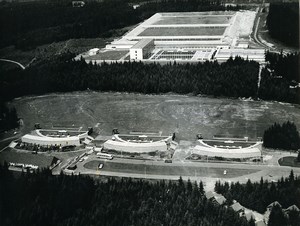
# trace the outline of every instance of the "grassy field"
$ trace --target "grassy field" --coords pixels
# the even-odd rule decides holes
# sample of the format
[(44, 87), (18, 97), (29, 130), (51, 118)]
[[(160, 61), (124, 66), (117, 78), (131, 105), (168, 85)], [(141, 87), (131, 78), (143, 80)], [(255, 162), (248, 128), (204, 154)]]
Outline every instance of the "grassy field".
[(290, 156), (288, 157), (284, 157), (280, 159), (279, 159), (278, 163), (282, 166), (300, 167), (300, 162), (298, 162), (296, 161), (296, 157)]
[(201, 132), (204, 138), (212, 138), (213, 135), (225, 135), (230, 137), (237, 136), (247, 136), (251, 138), (261, 137), (265, 129), (272, 125), (274, 122), (281, 123), (288, 120), (293, 121), (300, 129), (300, 106), (275, 102), (257, 101), (248, 101), (218, 98), (200, 97), (180, 95), (151, 95), (116, 93), (104, 93), (88, 91), (63, 94), (51, 94), (42, 96), (18, 98), (9, 104), (16, 107), (18, 114), (24, 121), (24, 125), (21, 132), (28, 132), (34, 128), (34, 124), (38, 122), (44, 128), (50, 128), (54, 125), (58, 125), (82, 127), (83, 130), (91, 126), (102, 135), (111, 135), (112, 128), (118, 128), (120, 133), (127, 133), (130, 131), (162, 131), (163, 136), (168, 134), (176, 131), (176, 138), (186, 140), (195, 140), (197, 134)]
[(240, 169), (235, 169), (229, 172), (228, 174), (224, 175), (224, 168), (217, 168), (193, 167), (189, 166), (189, 167), (183, 165), (179, 166), (176, 166), (172, 164), (158, 165), (133, 164), (129, 163), (119, 163), (110, 161), (92, 160), (94, 161), (87, 162), (84, 166), (85, 168), (97, 170), (100, 163), (102, 163), (105, 165), (101, 171), (122, 172), (127, 173), (150, 174), (157, 175), (168, 175), (189, 176), (206, 177), (221, 178), (219, 177), (227, 178), (231, 178), (253, 173), (257, 172), (260, 170)]
[(226, 27), (219, 27), (215, 28), (207, 27), (177, 27), (173, 28), (147, 28), (137, 36), (216, 36), (223, 35), (224, 31), (225, 31)]

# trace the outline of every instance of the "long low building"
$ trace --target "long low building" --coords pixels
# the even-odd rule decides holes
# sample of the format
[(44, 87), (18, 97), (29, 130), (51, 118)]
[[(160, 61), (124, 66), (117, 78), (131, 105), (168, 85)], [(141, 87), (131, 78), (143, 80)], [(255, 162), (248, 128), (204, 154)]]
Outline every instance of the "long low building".
[(104, 143), (104, 149), (111, 150), (126, 152), (131, 153), (146, 153), (160, 151), (160, 152), (164, 152), (168, 150), (170, 146), (170, 144), (172, 140), (172, 136), (151, 136), (142, 134), (138, 135), (122, 135), (116, 134), (112, 136), (112, 138)]
[(265, 62), (265, 50), (263, 49), (218, 49), (215, 55), (215, 59), (219, 62), (223, 62), (227, 61), (230, 57), (234, 58), (238, 56), (244, 59), (253, 60), (261, 63)]
[(88, 131), (80, 132), (76, 131), (64, 130), (36, 130), (31, 134), (27, 134), (22, 137), (21, 140), (24, 143), (33, 144), (43, 146), (78, 146), (82, 144), (88, 137)]
[(95, 49), (91, 50), (85, 54), (78, 55), (75, 59), (81, 59), (81, 55), (88, 63), (114, 62), (117, 61), (121, 62), (130, 61), (159, 62), (167, 62), (171, 61), (184, 62), (195, 62), (212, 61), (216, 60), (220, 62), (226, 61), (230, 57), (239, 56), (246, 59), (254, 60), (264, 64), (265, 55), (263, 49), (249, 49), (250, 36), (253, 31), (253, 26), (257, 12), (249, 10), (242, 10), (240, 11), (224, 11), (202, 12), (165, 12), (157, 13), (138, 25), (119, 39), (115, 40), (102, 49), (97, 54), (90, 56)]
[[(262, 142), (258, 141), (259, 142), (244, 142), (238, 141), (238, 142), (230, 140), (221, 141), (217, 140), (211, 141), (213, 140), (207, 141), (207, 142), (201, 139), (199, 141), (199, 145), (195, 146), (192, 152), (192, 154), (211, 158), (215, 158), (238, 159), (260, 159), (261, 157)], [(210, 143), (214, 142), (216, 144), (214, 145), (208, 144), (210, 141)], [(224, 145), (217, 145), (218, 143), (222, 143)]]

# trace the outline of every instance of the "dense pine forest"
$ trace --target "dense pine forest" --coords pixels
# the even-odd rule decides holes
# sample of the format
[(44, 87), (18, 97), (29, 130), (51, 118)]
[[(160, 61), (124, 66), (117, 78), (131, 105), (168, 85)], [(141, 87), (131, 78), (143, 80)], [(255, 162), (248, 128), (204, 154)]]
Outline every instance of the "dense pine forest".
[(296, 150), (300, 149), (300, 136), (295, 124), (288, 121), (288, 122), (284, 123), (281, 125), (276, 123), (269, 128), (264, 132), (263, 139), (263, 145), (268, 148), (282, 149), (289, 150)]
[(83, 60), (79, 61), (74, 61), (70, 55), (65, 55), (56, 57), (48, 61), (43, 61), (22, 71), (17, 71), (13, 70), (0, 77), (0, 94), (8, 100), (12, 98), (27, 95), (44, 94), (50, 92), (66, 92), (80, 90), (117, 91), (125, 92), (154, 93), (156, 94), (172, 92), (183, 94), (192, 93), (196, 95), (201, 94), (217, 96), (238, 97), (255, 97), (257, 90), (259, 64), (253, 61), (244, 60), (240, 58), (230, 59), (226, 63), (209, 62), (193, 64), (181, 64), (171, 63), (166, 65), (156, 64), (146, 64), (139, 62), (131, 62), (107, 64), (98, 65), (88, 64)]
[(15, 108), (8, 108), (3, 100), (0, 99), (0, 133), (4, 131), (6, 131), (13, 128), (17, 128), (19, 126), (18, 121), (19, 120), (17, 114), (17, 113)]
[(299, 2), (295, 2), (291, 3), (270, 3), (269, 13), (267, 17), (267, 21), (266, 23), (269, 30), (269, 34), (275, 39), (279, 40), (288, 45), (298, 47), (299, 45)]
[[(295, 204), (296, 206), (300, 207), (300, 178), (294, 175), (292, 170), (288, 178), (282, 178), (275, 183), (273, 182), (270, 183), (261, 179), (261, 182), (254, 182), (254, 183), (249, 180), (246, 184), (240, 184), (239, 182), (230, 184), (226, 182), (223, 184), (217, 182), (215, 187), (215, 191), (224, 195), (229, 201), (234, 199), (241, 203), (241, 205), (261, 213), (265, 212), (268, 205), (275, 201), (277, 201), (281, 204), (282, 208), (287, 208), (290, 206)], [(279, 225), (284, 226), (286, 225), (299, 226), (300, 220), (299, 212), (297, 213), (292, 213), (290, 217), (289, 223), (287, 219), (285, 219), (284, 224), (268, 224), (271, 225)], [(270, 219), (272, 223), (272, 221), (270, 215)]]
[(170, 225), (174, 226), (178, 225), (221, 226), (255, 226), (252, 220), (249, 224), (245, 218), (241, 218), (232, 210), (221, 206), (215, 205), (210, 201), (206, 200), (203, 194), (203, 183), (198, 184), (189, 182), (184, 182), (180, 179), (176, 182), (168, 182), (164, 181), (152, 182), (128, 179), (110, 179), (106, 182), (96, 181), (87, 176), (66, 176), (62, 174), (58, 176), (52, 176), (50, 170), (44, 170), (34, 173), (24, 173), (20, 176), (13, 176), (12, 172), (7, 170), (7, 165), (0, 167), (0, 191), (2, 195), (0, 197), (0, 223), (2, 226), (11, 225), (15, 226), (22, 225), (71, 225), (76, 226), (103, 225), (146, 225)]
[(266, 52), (266, 60), (269, 64), (262, 70), (261, 77), (261, 82), (258, 94), (258, 97), (264, 100), (272, 100), (288, 102), (295, 103), (300, 103), (299, 95), (300, 96), (299, 88), (296, 87), (300, 81), (299, 64), (299, 53), (295, 53), (284, 55), (283, 53), (279, 54), (276, 53)]
[(281, 204), (277, 204), (273, 206), (269, 217), (268, 226), (299, 226), (300, 218), (299, 213), (296, 211), (289, 211), (288, 215), (284, 213), (284, 211), (280, 205)]
[(226, 7), (218, 1), (202, 0), (164, 0), (144, 2), (141, 6), (135, 9), (129, 4), (131, 0), (107, 0), (102, 2), (92, 1), (88, 1), (84, 7), (72, 7), (72, 0), (52, 0), (50, 1), (44, 1), (21, 3), (9, 3), (4, 1), (0, 2), (0, 48), (14, 44), (17, 48), (24, 49), (30, 49), (42, 44), (56, 42), (76, 38), (110, 37), (113, 33), (112, 30), (139, 23), (157, 12), (166, 11), (210, 11), (230, 9), (238, 11), (239, 7)]
[(216, 62), (208, 62), (193, 64), (181, 64), (171, 63), (166, 65), (154, 64), (146, 64), (139, 62), (133, 62), (106, 64), (99, 65), (87, 64), (82, 60), (77, 62), (71, 59), (75, 56), (71, 54), (66, 54), (52, 57), (46, 60), (40, 61), (23, 71), (16, 69), (6, 70), (0, 78), (0, 88), (1, 96), (7, 100), (24, 95), (43, 94), (50, 92), (63, 92), (83, 90), (88, 89), (102, 91), (116, 91), (150, 93), (166, 93), (171, 92), (183, 94), (191, 93), (197, 95), (199, 94), (217, 96), (236, 97), (246, 97), (259, 98), (265, 100), (273, 100), (289, 102), (293, 103), (297, 102), (297, 90), (300, 88), (290, 88), (296, 84), (298, 72), (297, 61), (299, 58), (299, 54), (289, 54), (285, 56), (282, 54), (266, 53), (266, 59), (269, 63), (262, 71), (262, 77), (259, 89), (257, 88), (259, 64), (253, 61), (244, 60), (240, 58), (230, 59), (227, 62), (220, 64)]

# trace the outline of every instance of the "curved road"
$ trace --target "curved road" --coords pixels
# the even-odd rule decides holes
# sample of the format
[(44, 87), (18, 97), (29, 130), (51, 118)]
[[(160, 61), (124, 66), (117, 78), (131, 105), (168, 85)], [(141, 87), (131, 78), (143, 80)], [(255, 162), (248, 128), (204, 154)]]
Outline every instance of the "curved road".
[(24, 70), (25, 68), (25, 66), (18, 62), (12, 60), (0, 58), (0, 61), (8, 62), (16, 64)]

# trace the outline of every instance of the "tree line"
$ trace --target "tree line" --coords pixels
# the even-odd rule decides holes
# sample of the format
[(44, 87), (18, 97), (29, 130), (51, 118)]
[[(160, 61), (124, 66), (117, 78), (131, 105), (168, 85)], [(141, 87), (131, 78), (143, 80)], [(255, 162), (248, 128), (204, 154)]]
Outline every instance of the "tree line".
[(299, 59), (299, 54), (291, 54), (285, 55), (266, 52), (266, 58), (268, 65), (262, 70), (260, 88), (257, 88), (259, 64), (256, 62), (242, 59), (239, 57), (231, 58), (224, 63), (212, 62), (207, 62), (192, 64), (188, 63), (184, 64), (172, 63), (164, 65), (156, 63), (145, 64), (141, 62), (112, 63), (110, 64), (104, 63), (100, 65), (88, 64), (82, 59), (78, 61), (73, 61), (74, 55), (69, 53), (51, 57), (45, 60), (38, 61), (25, 70), (11, 69), (3, 71), (0, 81), (1, 95), (4, 100), (9, 100), (16, 97), (27, 95), (44, 94), (50, 92), (65, 92), (83, 90), (89, 89), (103, 91), (116, 91), (148, 93), (164, 93), (173, 92), (183, 94), (192, 93), (196, 95), (200, 94), (216, 96), (237, 97), (251, 97), (255, 99), (272, 100), (282, 101), (294, 103), (298, 102), (297, 97), (300, 88), (292, 88), (296, 83), (298, 68), (297, 60)]
[(230, 9), (238, 11), (239, 7), (233, 7), (229, 8), (222, 5), (220, 1), (196, 0), (169, 0), (144, 2), (139, 8), (135, 9), (129, 4), (131, 0), (108, 0), (99, 2), (95, 1), (88, 1), (84, 7), (72, 7), (72, 1), (68, 0), (53, 0), (51, 1), (36, 1), (24, 3), (16, 3), (0, 2), (0, 48), (10, 45), (14, 45), (18, 48), (23, 49), (29, 49), (34, 48), (39, 45), (66, 40), (73, 38), (82, 38), (109, 37), (114, 34), (111, 30), (122, 28), (130, 25), (137, 24), (157, 12), (166, 11), (209, 11)]
[[(241, 184), (238, 182), (229, 184), (227, 181), (223, 185), (219, 180), (215, 185), (215, 191), (224, 195), (229, 201), (236, 200), (244, 206), (250, 209), (255, 210), (263, 214), (266, 210), (267, 206), (275, 201), (279, 202), (283, 208), (287, 208), (292, 205), (300, 206), (300, 177), (294, 175), (292, 170), (288, 178), (283, 178), (283, 177), (276, 182), (271, 182), (271, 183), (266, 180), (265, 181), (261, 178), (260, 182), (251, 182), (249, 179), (246, 184)], [(300, 217), (298, 212), (298, 219)]]
[(0, 196), (0, 222), (2, 226), (11, 225), (17, 226), (22, 225), (87, 225), (173, 225), (230, 226), (254, 226), (254, 221), (247, 222), (246, 218), (241, 218), (233, 210), (215, 204), (205, 198), (202, 183), (183, 182), (181, 178), (177, 181), (148, 181), (128, 179), (107, 179), (107, 181), (94, 180), (88, 176), (67, 176), (62, 174), (58, 176), (52, 176), (50, 170), (44, 170), (31, 173), (23, 173), (19, 176), (14, 176), (5, 163), (0, 169), (1, 194), (6, 194)]
[(19, 125), (18, 121), (19, 121), (16, 110), (13, 106), (13, 108), (9, 108), (4, 101), (0, 97), (0, 133), (9, 130), (13, 128), (17, 128)]
[(265, 100), (273, 100), (294, 103), (300, 103), (300, 88), (297, 86), (300, 81), (299, 66), (299, 53), (293, 53), (285, 55), (282, 53), (278, 54), (276, 53), (266, 52), (266, 60), (267, 64), (265, 68), (262, 69), (260, 87), (258, 91), (258, 97)]
[(279, 2), (281, 3), (270, 3), (269, 12), (267, 18), (266, 24), (268, 28), (271, 37), (280, 41), (288, 45), (298, 47), (299, 45), (299, 2), (285, 3)]
[(286, 122), (281, 125), (277, 123), (273, 124), (271, 127), (264, 131), (263, 138), (263, 143), (264, 147), (271, 148), (289, 150), (296, 150), (300, 149), (300, 138), (299, 133), (294, 123), (287, 121), (289, 122)]
[(288, 212), (288, 214), (285, 214), (280, 204), (277, 204), (273, 206), (269, 217), (268, 226), (298, 226), (300, 221), (300, 219), (299, 212), (298, 212), (294, 210)]
[(217, 96), (238, 97), (254, 97), (257, 92), (258, 71), (259, 67), (258, 63), (253, 61), (244, 60), (240, 58), (230, 59), (227, 62), (220, 64), (216, 62), (208, 62), (193, 64), (182, 64), (172, 63), (164, 65), (154, 63), (146, 64), (139, 62), (114, 63), (110, 64), (104, 63), (100, 65), (87, 64), (84, 60), (76, 61), (72, 59), (73, 55), (62, 55), (46, 61), (42, 61), (24, 70), (20, 71), (13, 70), (9, 71), (0, 78), (0, 90), (2, 96), (8, 100), (19, 96), (30, 95), (43, 94), (51, 92), (65, 92), (82, 90), (115, 91), (125, 92), (154, 93), (158, 94), (172, 92), (183, 94), (192, 93), (196, 95), (201, 94)]

